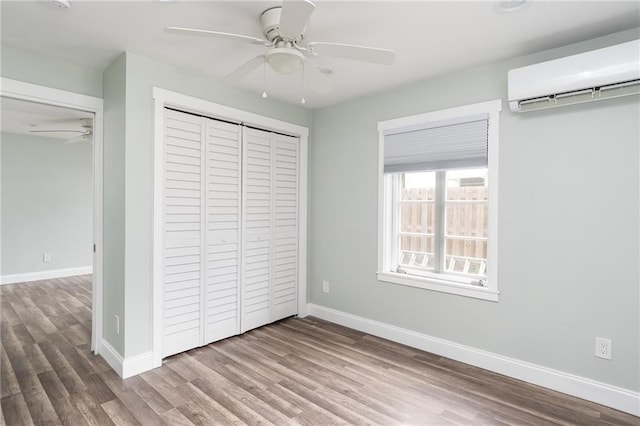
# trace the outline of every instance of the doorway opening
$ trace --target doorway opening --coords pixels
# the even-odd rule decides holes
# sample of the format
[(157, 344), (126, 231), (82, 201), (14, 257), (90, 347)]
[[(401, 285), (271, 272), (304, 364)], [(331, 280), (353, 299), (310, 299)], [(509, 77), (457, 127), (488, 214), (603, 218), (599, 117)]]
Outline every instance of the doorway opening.
[(0, 153), (2, 184), (2, 235), (0, 259), (0, 284), (14, 284), (60, 278), (66, 284), (75, 284), (88, 290), (77, 295), (91, 310), (91, 327), (84, 332), (91, 335), (91, 350), (97, 354), (102, 337), (102, 134), (102, 99), (3, 78), (0, 93), (2, 116), (2, 139)]

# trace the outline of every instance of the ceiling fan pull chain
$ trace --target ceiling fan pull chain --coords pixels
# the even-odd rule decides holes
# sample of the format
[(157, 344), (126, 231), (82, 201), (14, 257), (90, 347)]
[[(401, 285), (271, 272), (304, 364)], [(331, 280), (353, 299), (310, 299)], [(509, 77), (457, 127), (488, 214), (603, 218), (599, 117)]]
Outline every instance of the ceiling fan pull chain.
[(305, 69), (306, 67), (304, 63), (303, 63), (302, 67), (301, 78), (301, 88), (302, 94), (300, 103), (303, 105), (306, 104), (305, 93)]
[(262, 98), (267, 98), (266, 85), (266, 76), (267, 72), (266, 61), (264, 61), (263, 66), (263, 89)]

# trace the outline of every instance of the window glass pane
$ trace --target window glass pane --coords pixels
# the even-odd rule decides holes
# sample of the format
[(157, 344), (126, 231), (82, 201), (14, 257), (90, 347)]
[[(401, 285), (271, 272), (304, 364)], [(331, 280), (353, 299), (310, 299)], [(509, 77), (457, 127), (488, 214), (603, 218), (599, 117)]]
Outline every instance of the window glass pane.
[(434, 216), (435, 212), (434, 204), (435, 192), (435, 172), (427, 172), (425, 173), (406, 173), (399, 176), (400, 181), (399, 208), (399, 229), (401, 233), (416, 233), (433, 235), (435, 231), (434, 226), (435, 220)]
[(413, 202), (411, 203), (401, 202), (399, 215), (400, 217), (400, 233), (416, 233), (434, 235), (434, 222), (435, 206), (433, 203), (421, 202)]
[(473, 170), (459, 170), (447, 171), (446, 176), (445, 229), (446, 236), (454, 236), (478, 238), (486, 238), (488, 223), (488, 202), (487, 169), (477, 169)]
[[(445, 263), (445, 270), (448, 272), (473, 275), (480, 277), (486, 277), (487, 270), (486, 255), (482, 257), (464, 256), (451, 255), (447, 254)], [(447, 253), (450, 251), (456, 251), (455, 244), (458, 242), (447, 240), (445, 244), (447, 247)], [(484, 247), (486, 252), (486, 241)]]
[(445, 271), (480, 276), (486, 276), (487, 243), (488, 207), (487, 168), (482, 169), (454, 170), (446, 171), (445, 231)]
[(445, 238), (445, 250), (447, 261), (452, 257), (461, 258), (477, 259), (486, 260), (487, 258), (487, 239), (480, 240), (478, 239), (469, 240), (471, 239), (453, 238)]
[(412, 200), (433, 201), (435, 197), (435, 186), (436, 176), (435, 172), (420, 172), (416, 173), (404, 173), (400, 175), (400, 185), (401, 189), (400, 200)]
[(424, 236), (401, 236), (400, 238), (399, 261), (400, 265), (432, 269), (435, 265), (434, 260), (434, 237)]
[(488, 195), (487, 176), (488, 172), (488, 168), (482, 168), (478, 169), (450, 170), (446, 172), (447, 192), (447, 200), (469, 200), (467, 201), (488, 200)]

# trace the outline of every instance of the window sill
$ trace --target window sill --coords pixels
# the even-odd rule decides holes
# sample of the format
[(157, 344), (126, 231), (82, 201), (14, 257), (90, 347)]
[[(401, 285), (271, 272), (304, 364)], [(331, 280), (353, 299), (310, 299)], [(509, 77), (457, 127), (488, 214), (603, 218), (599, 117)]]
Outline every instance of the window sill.
[(499, 298), (499, 293), (497, 290), (484, 287), (466, 285), (444, 280), (390, 272), (378, 272), (377, 275), (379, 281), (387, 282), (395, 284), (405, 285), (425, 289), (484, 300), (497, 302)]

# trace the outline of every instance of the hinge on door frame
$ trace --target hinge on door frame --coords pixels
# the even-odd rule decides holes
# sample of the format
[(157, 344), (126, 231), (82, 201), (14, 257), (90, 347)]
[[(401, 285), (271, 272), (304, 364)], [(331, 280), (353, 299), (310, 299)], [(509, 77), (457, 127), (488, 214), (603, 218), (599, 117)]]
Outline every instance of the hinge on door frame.
[(93, 253), (96, 253), (96, 244), (93, 244)]

